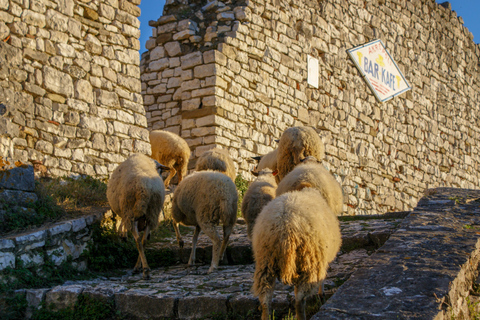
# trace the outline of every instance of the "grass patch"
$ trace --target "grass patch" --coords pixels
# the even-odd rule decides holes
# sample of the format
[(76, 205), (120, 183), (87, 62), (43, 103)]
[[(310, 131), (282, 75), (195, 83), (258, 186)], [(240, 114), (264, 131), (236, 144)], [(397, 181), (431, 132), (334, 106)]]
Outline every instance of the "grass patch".
[(35, 193), (38, 199), (36, 202), (28, 203), (27, 208), (19, 207), (15, 200), (9, 201), (0, 201), (0, 234), (4, 234), (13, 231), (21, 231), (50, 222), (54, 222), (72, 213), (80, 207), (89, 206), (104, 206), (108, 204), (106, 196), (106, 183), (88, 176), (76, 179), (70, 178), (43, 178), (35, 181)]
[(75, 211), (78, 207), (93, 206), (104, 206), (109, 204), (106, 195), (107, 185), (105, 181), (100, 180), (87, 176), (83, 176), (76, 178), (69, 178), (65, 177), (61, 178), (43, 178), (38, 181), (45, 189), (48, 195), (52, 197), (56, 202), (59, 205), (67, 211)]
[[(87, 245), (87, 248), (81, 257), (86, 259), (89, 269), (96, 272), (110, 272), (113, 270), (133, 268), (139, 255), (133, 236), (123, 238), (118, 235), (113, 224), (109, 223), (102, 225), (98, 222), (92, 226), (92, 238)], [(173, 251), (169, 248), (157, 248), (153, 249), (148, 247), (148, 243), (159, 242), (162, 238), (174, 235), (173, 227), (170, 220), (160, 223), (160, 227), (151, 234), (151, 238), (147, 243), (147, 247), (145, 253), (150, 267), (154, 268), (173, 265), (176, 261)]]
[(236, 177), (235, 182), (238, 194), (238, 202), (237, 217), (241, 217), (241, 207), (243, 199), (244, 196), (249, 186), (249, 181), (245, 179), (242, 175), (238, 174)]
[(91, 279), (94, 275), (88, 271), (78, 271), (72, 263), (71, 258), (67, 259), (57, 267), (45, 254), (44, 259), (44, 265), (37, 267), (30, 267), (24, 266), (23, 262), (19, 259), (16, 260), (16, 268), (8, 267), (0, 272), (0, 293), (10, 293), (14, 290), (28, 288), (36, 288), (49, 287), (61, 284), (68, 280), (78, 280)]
[(34, 313), (32, 319), (35, 320), (105, 320), (103, 319), (115, 320), (128, 319), (115, 311), (114, 302), (112, 301), (106, 302), (97, 300), (86, 295), (80, 295), (73, 308), (68, 308), (59, 310), (55, 310), (50, 306), (43, 305), (42, 308)]

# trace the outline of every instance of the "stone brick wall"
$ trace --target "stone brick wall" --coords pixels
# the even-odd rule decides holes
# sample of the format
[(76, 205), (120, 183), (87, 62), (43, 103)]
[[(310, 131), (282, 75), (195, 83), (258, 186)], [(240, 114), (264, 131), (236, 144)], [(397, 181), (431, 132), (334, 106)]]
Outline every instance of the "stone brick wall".
[[(206, 149), (216, 146), (227, 148), (243, 173), (254, 166), (247, 161), (249, 156), (264, 154), (276, 147), (275, 141), (288, 126), (307, 125), (315, 127), (326, 145), (326, 158), (324, 162), (342, 184), (345, 196), (345, 214), (369, 214), (410, 210), (416, 203), (425, 189), (443, 186), (462, 188), (479, 188), (479, 165), (480, 51), (462, 21), (450, 7), (436, 4), (434, 0), (397, 0), (249, 1), (205, 2), (167, 1), (162, 18), (151, 23), (153, 34), (147, 44), (148, 51), (142, 55), (142, 90), (150, 129), (165, 129), (175, 131), (187, 140), (193, 151), (193, 159)], [(385, 103), (378, 103), (345, 51), (375, 39), (382, 39), (413, 89)], [(319, 90), (307, 85), (307, 54), (320, 60)]]
[(15, 268), (17, 261), (21, 261), (24, 267), (38, 267), (44, 264), (47, 258), (57, 266), (71, 257), (74, 266), (80, 269), (86, 269), (86, 262), (79, 258), (86, 248), (88, 242), (91, 238), (92, 230), (92, 224), (100, 218), (96, 216), (92, 215), (72, 220), (58, 223), (40, 230), (12, 236), (8, 236), (0, 239), (0, 271), (8, 267)]
[(25, 162), (30, 161), (46, 166), (49, 174), (55, 176), (78, 174), (105, 177), (132, 152), (150, 153), (147, 125), (141, 92), (139, 61), (139, 0), (0, 0), (0, 103), (6, 106), (6, 113), (0, 117), (0, 156)]

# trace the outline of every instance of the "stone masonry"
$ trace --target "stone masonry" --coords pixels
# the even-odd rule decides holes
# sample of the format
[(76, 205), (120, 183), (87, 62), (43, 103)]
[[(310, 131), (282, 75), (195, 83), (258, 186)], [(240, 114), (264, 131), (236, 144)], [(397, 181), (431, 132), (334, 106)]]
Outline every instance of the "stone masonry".
[(49, 175), (56, 176), (78, 174), (105, 177), (132, 152), (150, 153), (147, 125), (141, 92), (139, 60), (139, 0), (0, 0), (0, 102), (4, 111), (0, 117), (0, 156), (45, 166)]
[[(252, 168), (249, 157), (264, 154), (276, 147), (275, 141), (288, 126), (309, 125), (316, 128), (326, 145), (326, 164), (343, 186), (347, 214), (370, 214), (410, 210), (418, 201), (425, 189), (437, 187), (479, 188), (479, 166), (480, 48), (472, 40), (472, 36), (448, 4), (439, 5), (433, 0), (355, 0), (291, 1), (279, 0), (175, 1), (167, 0), (162, 18), (151, 22), (152, 34), (141, 62), (142, 88), (149, 129), (165, 129), (178, 133), (187, 140), (193, 152), (191, 167), (202, 151), (215, 147), (226, 148), (244, 175)], [(345, 51), (375, 39), (381, 39), (412, 87), (410, 91), (384, 103), (378, 103)], [(307, 54), (319, 60), (319, 90), (307, 85)]]

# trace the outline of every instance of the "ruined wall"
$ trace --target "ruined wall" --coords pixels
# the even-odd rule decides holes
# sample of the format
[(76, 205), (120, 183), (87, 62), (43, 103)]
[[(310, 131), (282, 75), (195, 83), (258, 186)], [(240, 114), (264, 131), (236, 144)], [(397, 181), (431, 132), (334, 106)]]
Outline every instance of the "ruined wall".
[(104, 177), (132, 152), (150, 153), (147, 125), (141, 92), (139, 57), (139, 0), (0, 0), (0, 103), (6, 106), (6, 113), (0, 116), (0, 156), (25, 162), (31, 161), (47, 170), (49, 175), (58, 176), (80, 174)]
[[(480, 47), (473, 43), (471, 35), (451, 8), (438, 5), (432, 0), (390, 0), (252, 1), (238, 1), (198, 3), (167, 2), (163, 17), (152, 23), (154, 33), (147, 44), (148, 51), (142, 55), (142, 87), (150, 129), (163, 128), (179, 132), (187, 140), (197, 156), (206, 148), (218, 146), (228, 149), (243, 172), (253, 167), (247, 160), (248, 156), (265, 153), (276, 147), (275, 141), (288, 126), (309, 125), (316, 127), (326, 146), (326, 158), (324, 163), (342, 183), (346, 201), (345, 212), (349, 214), (369, 214), (412, 209), (426, 188), (445, 186), (463, 188), (479, 188)], [(378, 103), (345, 51), (375, 39), (382, 39), (413, 89), (385, 103)], [(307, 54), (320, 60), (319, 90), (307, 85)]]

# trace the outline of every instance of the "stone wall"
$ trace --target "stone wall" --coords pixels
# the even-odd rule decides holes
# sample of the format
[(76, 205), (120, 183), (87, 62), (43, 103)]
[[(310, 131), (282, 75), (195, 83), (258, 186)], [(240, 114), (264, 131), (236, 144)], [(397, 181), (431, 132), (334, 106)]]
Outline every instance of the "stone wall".
[(6, 107), (5, 113), (0, 116), (0, 156), (45, 166), (51, 176), (60, 176), (74, 174), (87, 174), (92, 176), (105, 177), (132, 152), (150, 153), (147, 125), (141, 92), (139, 61), (139, 0), (0, 0), (0, 103)]
[[(165, 129), (175, 131), (185, 138), (194, 152), (192, 160), (206, 149), (217, 146), (227, 148), (243, 173), (254, 166), (247, 161), (249, 156), (266, 153), (276, 147), (275, 141), (288, 126), (309, 125), (316, 128), (326, 145), (326, 165), (342, 184), (345, 196), (345, 214), (369, 214), (410, 210), (416, 203), (425, 189), (443, 186), (462, 188), (479, 188), (479, 169), (480, 47), (472, 42), (473, 37), (449, 5), (437, 5), (434, 0), (397, 0), (249, 1), (233, 0), (204, 2), (167, 1), (162, 18), (152, 22), (153, 34), (147, 44), (148, 51), (142, 55), (142, 91), (150, 129)], [(345, 51), (375, 39), (382, 40), (412, 87), (410, 91), (384, 103), (378, 103)], [(307, 54), (320, 60), (319, 90), (307, 85)]]
[(71, 257), (74, 267), (81, 269), (86, 269), (86, 263), (79, 258), (87, 246), (88, 241), (91, 239), (92, 229), (92, 224), (100, 218), (98, 216), (92, 215), (72, 220), (61, 222), (39, 230), (17, 235), (5, 237), (0, 240), (0, 271), (8, 267), (15, 268), (20, 260), (24, 267), (38, 267), (44, 264), (47, 258), (57, 266)]

